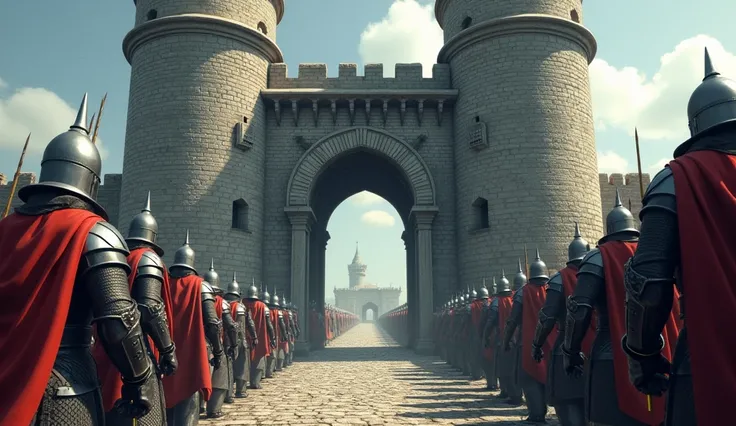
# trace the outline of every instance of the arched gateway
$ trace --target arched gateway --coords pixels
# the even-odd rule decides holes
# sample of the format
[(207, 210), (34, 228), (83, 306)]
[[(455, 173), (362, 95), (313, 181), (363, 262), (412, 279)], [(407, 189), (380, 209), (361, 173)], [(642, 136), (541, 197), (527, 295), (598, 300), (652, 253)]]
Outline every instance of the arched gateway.
[(364, 322), (369, 321), (368, 317), (368, 311), (372, 311), (372, 317), (370, 321), (376, 321), (380, 315), (379, 309), (377, 305), (371, 302), (368, 302), (362, 306), (361, 313), (361, 320)]
[[(369, 127), (352, 127), (329, 134), (312, 145), (297, 162), (288, 183), (285, 211), (289, 217), (292, 228), (291, 255), (291, 298), (301, 311), (306, 313), (308, 300), (324, 300), (324, 253), (329, 236), (326, 231), (327, 220), (335, 207), (347, 197), (363, 190), (372, 190), (392, 203), (402, 218), (406, 230), (403, 236), (407, 252), (407, 299), (412, 316), (411, 331), (415, 348), (421, 352), (431, 350), (431, 329), (433, 309), (433, 260), (432, 225), (438, 210), (434, 183), (428, 167), (416, 150), (403, 140), (385, 131)], [(370, 163), (373, 171), (362, 179), (342, 179), (340, 174)], [(297, 345), (301, 351), (307, 348), (309, 336), (304, 333)], [(385, 174), (375, 169), (385, 167)]]

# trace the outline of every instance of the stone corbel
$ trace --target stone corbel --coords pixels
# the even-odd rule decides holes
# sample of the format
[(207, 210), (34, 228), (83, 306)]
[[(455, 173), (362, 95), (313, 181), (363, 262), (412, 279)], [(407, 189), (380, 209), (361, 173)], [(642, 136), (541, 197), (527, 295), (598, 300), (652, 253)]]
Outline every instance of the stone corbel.
[(333, 122), (333, 125), (336, 125), (337, 117), (337, 109), (336, 100), (331, 100), (331, 106), (330, 104), (331, 109), (331, 113)]
[(384, 98), (382, 108), (383, 123), (384, 127), (385, 127), (387, 123), (388, 113), (388, 106), (389, 100)]
[(280, 126), (281, 122), (281, 113), (280, 102), (281, 101), (277, 100), (274, 103), (274, 109), (277, 126)]
[(288, 206), (284, 208), (284, 210), (288, 217), (293, 229), (301, 229), (309, 231), (311, 229), (311, 225), (317, 220), (312, 210), (309, 206)]
[(439, 210), (438, 206), (415, 206), (409, 211), (414, 220), (415, 226), (417, 230), (424, 230), (431, 229), (432, 224)]
[(371, 118), (371, 99), (366, 99), (365, 102), (365, 113), (366, 123), (369, 127), (370, 126)]
[(400, 102), (400, 122), (403, 127), (406, 113), (406, 103), (407, 103), (406, 99), (401, 99)]
[(349, 113), (350, 125), (353, 126), (355, 121), (355, 99), (349, 99)]
[(422, 125), (424, 109), (424, 99), (419, 99), (417, 105), (417, 118), (419, 126), (421, 126)]
[(444, 100), (438, 100), (437, 109), (437, 115), (438, 125), (441, 126), (442, 124), (443, 114), (444, 104)]
[(294, 126), (298, 126), (298, 121), (299, 111), (298, 100), (291, 100), (291, 108), (294, 122)]
[(312, 101), (312, 106), (313, 118), (315, 127), (319, 126), (318, 125), (319, 117), (319, 107), (318, 100), (314, 99)]

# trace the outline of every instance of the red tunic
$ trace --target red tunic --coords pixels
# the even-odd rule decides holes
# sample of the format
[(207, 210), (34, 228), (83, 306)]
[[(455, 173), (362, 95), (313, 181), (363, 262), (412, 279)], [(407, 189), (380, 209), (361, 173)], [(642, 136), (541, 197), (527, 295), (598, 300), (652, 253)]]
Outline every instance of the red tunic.
[[(629, 379), (628, 372), (628, 361), (620, 343), (626, 330), (625, 317), (625, 290), (623, 280), (623, 273), (624, 265), (634, 254), (637, 246), (637, 242), (610, 241), (599, 246), (604, 264), (605, 284), (608, 315), (614, 360), (614, 377), (619, 409), (627, 415), (642, 423), (649, 425), (658, 425), (664, 421), (665, 409), (665, 399), (661, 397), (651, 397), (651, 411), (648, 411), (647, 396), (637, 391)], [(676, 319), (679, 315), (679, 306), (674, 303), (673, 312), (662, 334), (666, 342), (662, 354), (671, 361), (678, 333)]]
[[(470, 332), (475, 334), (477, 339), (481, 340), (479, 336), (482, 331), (482, 326), (481, 322), (483, 318), (484, 306), (484, 300), (474, 300), (471, 304), (471, 318), (472, 326)], [(484, 358), (489, 361), (492, 360), (493, 351), (492, 347), (486, 347), (483, 344), (482, 349), (482, 354)]]
[[(283, 311), (284, 317), (284, 322), (287, 330), (288, 330), (290, 325), (290, 321), (288, 313), (288, 311)], [(285, 343), (284, 341), (283, 348), (285, 354), (289, 354), (289, 344), (292, 340), (292, 337), (289, 337)]]
[(511, 313), (513, 305), (513, 296), (497, 296), (498, 304), (498, 336), (504, 336), (504, 332), (506, 325), (506, 323)]
[(265, 304), (259, 300), (251, 299), (247, 299), (243, 302), (251, 314), (253, 320), (255, 325), (255, 329), (258, 337), (258, 345), (250, 345), (251, 351), (250, 355), (252, 363), (265, 356), (270, 356), (271, 349), (270, 346), (265, 315)]
[[(573, 294), (577, 284), (577, 275), (578, 269), (573, 266), (568, 266), (559, 271), (562, 278), (564, 291), (564, 297), (566, 298)], [(597, 317), (594, 311), (589, 328), (582, 343), (582, 352), (587, 356), (591, 355), (592, 345), (595, 339)]]
[[(528, 284), (523, 287), (522, 332), (522, 346), (524, 349), (522, 353), (522, 366), (525, 372), (535, 379), (539, 383), (546, 384), (547, 372), (547, 361), (548, 357), (543, 358), (541, 362), (537, 363), (532, 357), (531, 350), (535, 332), (538, 321), (538, 315), (546, 300), (546, 291), (544, 287)], [(547, 354), (552, 354), (552, 348), (557, 337), (557, 330), (555, 329), (549, 335), (543, 345), (543, 352)]]
[(171, 408), (201, 390), (205, 400), (209, 399), (212, 391), (210, 367), (204, 331), (201, 292), (202, 278), (195, 275), (190, 275), (182, 278), (170, 277), (170, 290), (172, 306), (173, 339), (177, 347), (176, 354), (180, 367), (173, 376), (164, 376), (163, 381), (167, 409)]
[(0, 406), (0, 426), (28, 425), (35, 414), (44, 394), (59, 348), (71, 301), (78, 265), (89, 231), (102, 218), (91, 212), (79, 209), (64, 209), (38, 216), (27, 216), (13, 214), (0, 221), (0, 251), (2, 258), (0, 269), (0, 386), (3, 394), (3, 402)]
[(733, 282), (736, 275), (736, 254), (734, 250), (736, 207), (736, 157), (712, 151), (697, 151), (679, 157), (669, 164), (675, 181), (680, 240), (682, 282), (686, 307), (686, 326), (689, 330), (687, 338), (690, 351), (694, 398), (698, 426), (722, 425), (730, 417), (736, 391), (736, 365), (733, 354), (736, 330), (733, 326), (733, 314), (736, 310), (736, 287)]
[[(112, 410), (116, 401), (121, 398), (121, 389), (123, 384), (120, 373), (110, 360), (101, 344), (96, 344), (93, 349), (92, 353), (97, 365), (98, 373), (102, 386), (103, 404), (105, 412)], [(132, 270), (128, 277), (129, 290), (132, 292), (133, 284), (137, 276), (138, 265), (144, 253), (149, 252), (155, 252), (151, 249), (147, 248), (138, 248), (130, 252), (127, 261)], [(173, 315), (171, 308), (171, 297), (169, 285), (168, 274), (164, 273), (164, 281), (161, 292), (166, 314), (168, 319), (169, 333), (173, 337), (172, 319)], [(148, 346), (153, 353), (155, 359), (159, 360), (159, 353), (152, 339), (148, 338)]]

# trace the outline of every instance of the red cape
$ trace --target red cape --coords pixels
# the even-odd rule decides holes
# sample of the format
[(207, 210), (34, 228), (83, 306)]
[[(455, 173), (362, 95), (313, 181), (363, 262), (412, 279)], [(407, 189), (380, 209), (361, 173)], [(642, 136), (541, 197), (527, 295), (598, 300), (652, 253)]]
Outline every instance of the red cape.
[[(290, 321), (289, 318), (288, 311), (281, 311), (283, 312), (284, 322), (286, 329), (287, 330), (289, 330)], [(288, 338), (286, 342), (283, 343), (283, 345), (282, 349), (284, 350), (285, 354), (289, 354), (289, 343), (291, 340), (291, 338)]]
[(509, 318), (512, 310), (513, 302), (513, 296), (497, 296), (498, 304), (498, 330), (499, 336), (504, 336), (504, 332), (508, 318)]
[(736, 339), (736, 328), (726, 325), (733, 324), (733, 314), (736, 310), (736, 288), (733, 283), (736, 276), (736, 253), (733, 248), (736, 237), (734, 222), (736, 215), (736, 157), (712, 151), (697, 151), (677, 158), (669, 164), (675, 181), (680, 240), (682, 284), (687, 307), (685, 324), (689, 330), (687, 338), (690, 351), (694, 398), (698, 425), (705, 426), (721, 425), (730, 416), (736, 392), (736, 366), (733, 355), (733, 343)]
[[(485, 306), (484, 305), (483, 300), (476, 300), (471, 303), (471, 317), (472, 327), (470, 331), (475, 334), (480, 341), (480, 334), (482, 331), (482, 324), (483, 314)], [(493, 347), (485, 347), (485, 345), (481, 345), (483, 358), (489, 361), (492, 360), (493, 351)]]
[(43, 396), (59, 349), (71, 299), (80, 257), (89, 231), (102, 218), (89, 211), (77, 209), (64, 209), (38, 216), (27, 216), (13, 214), (0, 221), (0, 251), (2, 258), (0, 269), (0, 345), (2, 351), (0, 358), (0, 387), (4, 395), (0, 410), (0, 426), (28, 425), (35, 414)]
[[(524, 286), (523, 294), (522, 325), (522, 345), (523, 349), (522, 358), (522, 366), (525, 371), (539, 383), (546, 384), (547, 372), (547, 362), (549, 356), (543, 358), (541, 362), (537, 363), (531, 356), (531, 350), (537, 323), (538, 325), (539, 312), (543, 307), (546, 300), (546, 291), (545, 287), (528, 284)], [(543, 350), (545, 354), (551, 354), (553, 345), (557, 337), (557, 331), (555, 328), (549, 335), (543, 346)]]
[[(96, 344), (92, 350), (92, 354), (96, 361), (98, 373), (102, 387), (103, 405), (106, 412), (112, 410), (116, 401), (121, 398), (122, 379), (118, 370), (111, 361), (101, 344)], [(152, 249), (146, 248), (139, 248), (131, 251), (127, 258), (127, 262), (130, 266), (132, 270), (128, 277), (129, 290), (132, 292), (133, 284), (137, 276), (137, 271), (138, 265), (143, 254), (150, 251), (155, 253)], [(171, 296), (169, 286), (168, 274), (165, 273), (161, 292), (169, 325), (169, 332), (172, 337), (173, 335), (172, 321), (173, 315), (171, 308)], [(148, 346), (153, 353), (155, 359), (158, 360), (159, 356), (158, 350), (152, 340), (148, 337)], [(96, 337), (97, 342), (101, 341)]]
[(280, 311), (284, 317), (285, 324), (287, 320), (284, 314), (284, 312), (278, 309), (274, 309), (272, 312), (274, 324), (274, 329), (278, 331), (276, 331), (278, 348), (285, 351), (285, 353), (288, 353), (288, 341), (281, 342), (281, 331), (278, 325), (279, 324), (278, 317)]
[(212, 390), (210, 368), (204, 331), (201, 294), (202, 278), (195, 275), (190, 275), (182, 278), (170, 277), (170, 287), (173, 316), (174, 330), (173, 339), (177, 346), (176, 353), (179, 365), (177, 373), (172, 376), (164, 376), (163, 381), (167, 409), (171, 408), (201, 390), (205, 400), (209, 400)]
[(265, 304), (259, 300), (251, 299), (247, 299), (243, 302), (250, 312), (255, 325), (255, 329), (258, 337), (258, 345), (251, 345), (251, 361), (255, 362), (257, 360), (265, 356), (269, 356), (271, 351), (265, 314)]
[[(599, 246), (604, 264), (606, 296), (614, 362), (614, 377), (619, 409), (624, 413), (642, 423), (649, 425), (658, 425), (664, 421), (665, 411), (665, 397), (651, 397), (651, 411), (648, 411), (647, 396), (637, 391), (630, 381), (628, 374), (628, 361), (620, 343), (626, 331), (625, 316), (625, 290), (623, 280), (623, 273), (624, 265), (635, 253), (637, 246), (637, 242), (610, 241)], [(675, 347), (678, 331), (675, 319), (679, 313), (679, 305), (675, 302), (670, 319), (662, 333), (665, 343), (662, 353), (667, 359), (672, 360), (672, 351)]]
[[(577, 275), (578, 269), (573, 266), (567, 266), (559, 271), (563, 282), (564, 293), (565, 301), (571, 295), (573, 294), (577, 284)], [(596, 329), (597, 317), (595, 312), (593, 312), (590, 323), (589, 329), (582, 343), (582, 352), (587, 356), (589, 356), (591, 352), (593, 343), (596, 335)]]

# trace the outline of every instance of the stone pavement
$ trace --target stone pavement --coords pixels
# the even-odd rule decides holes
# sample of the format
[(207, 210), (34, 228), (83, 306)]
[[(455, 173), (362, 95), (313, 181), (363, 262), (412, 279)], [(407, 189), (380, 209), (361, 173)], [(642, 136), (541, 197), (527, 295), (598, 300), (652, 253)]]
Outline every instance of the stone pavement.
[[(271, 379), (264, 380), (262, 390), (249, 390), (248, 399), (236, 399), (235, 404), (225, 405), (225, 417), (214, 420), (201, 420), (200, 425), (224, 426), (233, 425), (432, 425), (441, 424), (484, 425), (488, 424), (511, 426), (525, 424), (520, 421), (525, 415), (525, 407), (510, 407), (494, 398), (495, 394), (483, 390), (484, 381), (471, 382), (436, 357), (420, 356), (397, 345), (393, 339), (372, 323), (364, 323), (357, 326), (334, 341), (324, 350), (311, 353), (309, 357), (298, 361)], [(551, 409), (547, 425), (558, 426)]]

